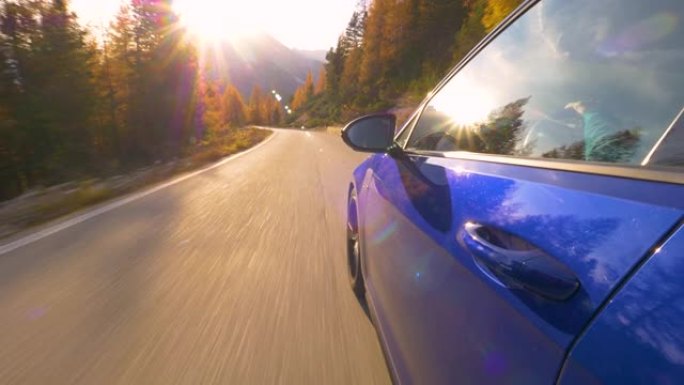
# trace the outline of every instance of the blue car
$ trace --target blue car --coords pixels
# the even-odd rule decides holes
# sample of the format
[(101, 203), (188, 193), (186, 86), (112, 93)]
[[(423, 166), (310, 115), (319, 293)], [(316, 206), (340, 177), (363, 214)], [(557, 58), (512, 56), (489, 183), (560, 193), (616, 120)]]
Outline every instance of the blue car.
[(480, 44), (431, 92), (407, 123), (397, 130), (393, 114), (368, 115), (351, 123), (343, 130), (343, 140), (355, 150), (373, 154), (354, 171), (348, 194), (347, 252), (351, 286), (360, 300), (366, 300), (396, 384), (519, 384), (523, 385), (684, 384), (684, 3), (680, 0), (545, 0), (526, 2)]

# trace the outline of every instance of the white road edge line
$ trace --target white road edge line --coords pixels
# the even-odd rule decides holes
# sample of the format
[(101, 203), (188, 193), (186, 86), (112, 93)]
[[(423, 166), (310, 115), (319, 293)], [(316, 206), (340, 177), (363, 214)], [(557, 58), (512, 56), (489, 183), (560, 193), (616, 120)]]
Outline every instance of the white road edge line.
[(272, 131), (273, 133), (269, 138), (252, 148), (226, 158), (217, 163), (205, 168), (180, 177), (149, 189), (118, 200), (104, 206), (54, 225), (47, 228), (26, 236), (4, 245), (0, 245), (0, 256), (43, 239), (61, 231), (118, 208), (174, 185), (201, 174), (219, 167), (229, 162), (255, 151), (265, 145), (278, 135), (277, 131)]

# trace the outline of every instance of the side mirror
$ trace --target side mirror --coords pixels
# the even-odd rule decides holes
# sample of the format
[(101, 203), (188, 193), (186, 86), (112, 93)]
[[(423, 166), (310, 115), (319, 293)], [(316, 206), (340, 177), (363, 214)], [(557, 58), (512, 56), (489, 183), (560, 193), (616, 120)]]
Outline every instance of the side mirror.
[(392, 114), (375, 114), (362, 117), (349, 123), (342, 131), (342, 137), (345, 143), (354, 150), (360, 152), (380, 153), (385, 152), (393, 145), (396, 122), (396, 117)]

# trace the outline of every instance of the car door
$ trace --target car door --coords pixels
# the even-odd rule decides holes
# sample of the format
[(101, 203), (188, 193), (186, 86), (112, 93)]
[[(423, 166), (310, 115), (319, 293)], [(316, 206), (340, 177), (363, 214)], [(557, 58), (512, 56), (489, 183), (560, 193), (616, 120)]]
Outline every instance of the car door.
[[(684, 102), (684, 80), (675, 57), (684, 57), (684, 30), (675, 15), (684, 15), (684, 6), (676, 0), (608, 2), (547, 0), (520, 8), (515, 21), (462, 65), (433, 93), (413, 126), (403, 154), (375, 156), (362, 190), (364, 271), (369, 298), (395, 374), (400, 383), (453, 384), (554, 384), (569, 347), (624, 279), (677, 226), (684, 213), (682, 175), (677, 165), (656, 163), (652, 158), (664, 135), (675, 126)], [(634, 34), (648, 36), (632, 43), (629, 38)]]
[(684, 284), (681, 278), (684, 273), (684, 230), (680, 229), (626, 282), (624, 287), (612, 298), (606, 307), (576, 343), (561, 374), (560, 385), (619, 384), (623, 385), (652, 384), (680, 384), (684, 378)]
[[(628, 275), (584, 331), (574, 342), (563, 366), (558, 384), (565, 385), (620, 384), (624, 385), (639, 384), (678, 384), (684, 379), (684, 282), (681, 278), (684, 273), (684, 223), (680, 220), (679, 226), (666, 241), (654, 248), (653, 253)], [(680, 117), (648, 156), (646, 163), (672, 167), (684, 167), (684, 119)]]

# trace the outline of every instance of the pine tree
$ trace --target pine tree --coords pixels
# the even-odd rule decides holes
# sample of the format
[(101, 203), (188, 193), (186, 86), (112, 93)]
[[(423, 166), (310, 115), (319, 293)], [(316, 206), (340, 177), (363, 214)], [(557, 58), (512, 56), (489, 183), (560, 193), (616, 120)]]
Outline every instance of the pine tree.
[(193, 120), (195, 105), (191, 102), (195, 96), (191, 87), (197, 80), (196, 54), (183, 37), (183, 32), (177, 16), (173, 12), (170, 0), (133, 0), (131, 8), (133, 23), (133, 81), (131, 89), (131, 124), (135, 130), (135, 143), (145, 157), (149, 159), (158, 155), (162, 147), (179, 148), (192, 134), (191, 125)]
[(130, 142), (131, 138), (130, 130), (132, 125), (131, 110), (131, 90), (135, 85), (133, 56), (134, 57), (133, 45), (134, 41), (133, 21), (129, 6), (124, 5), (120, 9), (110, 27), (103, 43), (102, 61), (104, 68), (104, 85), (109, 112), (112, 122), (112, 133), (117, 154), (121, 157), (127, 157), (128, 149), (132, 146)]
[(229, 85), (226, 89), (223, 98), (223, 103), (225, 111), (225, 122), (231, 127), (235, 128), (243, 126), (246, 122), (247, 118), (246, 107), (241, 95), (235, 86)]
[(295, 110), (298, 110), (305, 106), (308, 101), (313, 97), (315, 89), (314, 85), (313, 74), (310, 70), (304, 83), (296, 90), (292, 104), (292, 108)]
[(210, 140), (214, 138), (224, 129), (227, 122), (226, 104), (216, 84), (203, 81), (199, 87), (199, 92), (201, 100), (201, 139)]
[(423, 77), (427, 78), (427, 83), (434, 84), (448, 71), (453, 64), (453, 42), (465, 19), (467, 14), (462, 2), (456, 2), (452, 0), (419, 0), (420, 19), (418, 25), (421, 42), (431, 42), (425, 45), (423, 67), (421, 71)]
[(283, 112), (282, 108), (279, 103), (274, 103), (274, 104), (271, 111), (270, 118), (270, 124), (276, 126), (282, 124), (283, 116)]
[(34, 97), (36, 118), (46, 125), (52, 141), (51, 161), (49, 165), (52, 171), (68, 171), (71, 165), (89, 159), (91, 140), (89, 128), (96, 104), (96, 94), (93, 81), (92, 65), (95, 55), (86, 44), (86, 34), (77, 23), (75, 15), (68, 10), (66, 0), (54, 0), (41, 10), (40, 38), (35, 41), (34, 59), (36, 70), (33, 76), (36, 83), (31, 92)]
[(486, 35), (486, 31), (482, 21), (487, 4), (487, 0), (472, 0), (467, 5), (467, 16), (461, 28), (457, 34), (454, 47), (453, 62), (457, 62), (464, 58), (473, 47)]
[(351, 49), (358, 48), (363, 44), (365, 22), (367, 15), (364, 5), (363, 7), (354, 12), (343, 35), (344, 46), (344, 50), (347, 51)]
[(321, 68), (316, 85), (314, 92), (315, 95), (319, 95), (325, 92), (327, 83), (327, 73), (325, 69), (326, 68)]
[(45, 125), (36, 125), (31, 121), (33, 108), (28, 88), (32, 81), (33, 66), (31, 45), (38, 37), (38, 15), (39, 9), (35, 3), (19, 3), (3, 2), (0, 7), (0, 171), (5, 177), (0, 188), (0, 199), (8, 198), (24, 192), (41, 177), (39, 169), (43, 159), (42, 153), (47, 153), (51, 148)]
[(265, 97), (261, 89), (258, 85), (255, 85), (252, 90), (248, 107), (247, 111), (247, 115), (249, 123), (257, 125), (266, 124), (266, 118), (262, 112), (262, 106)]
[(275, 124), (272, 120), (272, 115), (273, 111), (277, 106), (277, 102), (275, 98), (271, 97), (271, 95), (266, 95), (262, 102), (260, 107), (261, 111), (261, 115), (264, 119), (264, 123), (268, 125)]
[(312, 70), (307, 73), (307, 77), (303, 86), (305, 94), (306, 99), (309, 100), (311, 99), (315, 92), (314, 78)]
[(343, 72), (341, 78), (341, 82), (344, 86), (342, 93), (342, 100), (345, 102), (349, 102), (354, 103), (357, 99), (357, 95), (360, 91), (359, 87), (360, 72), (360, 68), (363, 58), (363, 47), (359, 47), (352, 50), (345, 59)]
[[(198, 86), (197, 55), (186, 39), (168, 0), (133, 0), (119, 12), (103, 41), (99, 43), (80, 25), (67, 0), (18, 0), (0, 2), (0, 176), (0, 199), (15, 196), (38, 184), (44, 185), (96, 175), (111, 167), (124, 166), (162, 157), (170, 153), (177, 154), (203, 124), (196, 118), (204, 113), (205, 90)], [(225, 124), (223, 112), (219, 110), (214, 125)]]
[(385, 67), (382, 62), (383, 56), (381, 52), (385, 43), (383, 34), (387, 16), (392, 11), (393, 0), (375, 0), (371, 5), (369, 9), (365, 27), (363, 46), (364, 46), (364, 54), (360, 63), (359, 78), (360, 91), (365, 100), (361, 103), (368, 103), (372, 100), (376, 100), (379, 95), (379, 88), (384, 86), (384, 80), (382, 77)]
[(345, 43), (343, 37), (340, 37), (336, 49), (331, 48), (327, 54), (325, 67), (326, 75), (326, 85), (327, 95), (330, 100), (334, 102), (338, 101), (339, 99), (341, 88), (343, 87), (340, 83), (343, 71), (344, 71), (345, 49)]

